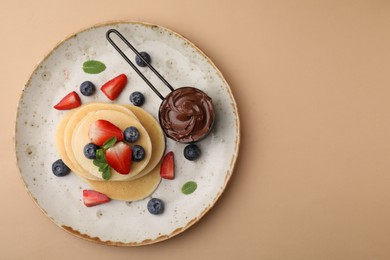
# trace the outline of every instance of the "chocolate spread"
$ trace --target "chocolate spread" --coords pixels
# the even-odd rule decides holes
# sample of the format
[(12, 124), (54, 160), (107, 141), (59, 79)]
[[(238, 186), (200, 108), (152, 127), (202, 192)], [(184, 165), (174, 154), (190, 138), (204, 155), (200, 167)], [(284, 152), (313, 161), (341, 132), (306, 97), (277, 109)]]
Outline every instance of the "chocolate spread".
[(171, 138), (179, 142), (185, 143), (189, 143), (198, 141), (207, 135), (213, 126), (215, 115), (214, 107), (211, 98), (201, 91), (192, 87), (183, 87), (177, 89), (166, 96), (160, 107), (159, 113), (160, 123), (166, 134)]

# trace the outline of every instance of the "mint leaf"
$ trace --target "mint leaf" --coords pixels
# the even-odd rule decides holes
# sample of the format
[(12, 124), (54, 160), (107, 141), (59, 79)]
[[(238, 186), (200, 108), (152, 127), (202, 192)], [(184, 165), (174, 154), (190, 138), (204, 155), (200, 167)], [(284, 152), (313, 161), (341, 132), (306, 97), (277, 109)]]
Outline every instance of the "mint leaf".
[(95, 159), (93, 162), (94, 165), (100, 168), (101, 167), (102, 167), (108, 163), (106, 161), (102, 161)]
[(106, 69), (106, 68), (105, 64), (99, 61), (95, 60), (89, 60), (83, 63), (83, 70), (85, 73), (92, 74), (96, 74), (100, 73)]
[(110, 166), (106, 163), (104, 164), (103, 165), (99, 167), (99, 171), (103, 173), (106, 171), (107, 171), (107, 170), (109, 167)]
[(94, 165), (99, 167), (103, 164), (107, 164), (106, 159), (104, 153), (105, 152), (101, 149), (97, 149), (96, 152), (96, 159), (93, 160), (93, 163)]
[[(96, 161), (96, 163), (106, 163), (106, 162), (105, 158), (97, 158), (93, 161)], [(96, 166), (98, 166), (97, 164)]]
[[(99, 172), (103, 173), (102, 174), (102, 178), (105, 180), (106, 180), (110, 179), (111, 175), (111, 168), (108, 164), (106, 160), (105, 154), (103, 149), (97, 149), (96, 152), (96, 159), (93, 160), (93, 164), (98, 167)], [(117, 139), (114, 136), (115, 140)]]
[(103, 149), (106, 150), (110, 148), (116, 143), (117, 139), (116, 137), (112, 137), (106, 141), (103, 145)]
[(193, 181), (189, 181), (187, 182), (182, 186), (181, 190), (183, 194), (188, 195), (194, 192), (197, 188), (197, 183)]
[(104, 159), (105, 161), (105, 157), (103, 149), (97, 149), (96, 152), (96, 159), (100, 160), (98, 159)]
[(102, 172), (102, 178), (105, 180), (109, 180), (111, 176), (111, 169), (112, 168), (108, 167)]

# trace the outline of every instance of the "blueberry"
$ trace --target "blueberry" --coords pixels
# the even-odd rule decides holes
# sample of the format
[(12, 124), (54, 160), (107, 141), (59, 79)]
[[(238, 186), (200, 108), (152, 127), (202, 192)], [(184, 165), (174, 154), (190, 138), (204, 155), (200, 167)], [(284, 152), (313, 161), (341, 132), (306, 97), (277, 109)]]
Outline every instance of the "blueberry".
[(141, 106), (143, 105), (145, 100), (144, 95), (140, 92), (137, 91), (132, 93), (131, 94), (129, 98), (132, 104), (136, 106)]
[[(148, 65), (143, 61), (142, 60), (138, 55), (137, 55), (135, 59), (137, 65), (141, 67), (145, 67)], [(149, 64), (151, 63), (151, 59), (150, 55), (146, 52), (140, 52), (140, 54), (144, 60), (148, 62)]]
[(89, 159), (95, 159), (96, 157), (96, 150), (100, 148), (99, 146), (93, 143), (88, 143), (90, 144), (85, 145), (84, 150), (83, 149), (85, 157)]
[(127, 128), (124, 131), (124, 137), (125, 141), (132, 143), (136, 142), (139, 138), (140, 135), (138, 129), (135, 127), (132, 126)]
[(156, 198), (153, 198), (148, 202), (147, 206), (148, 210), (151, 214), (156, 215), (163, 213), (164, 209), (164, 202), (161, 200)]
[(96, 89), (95, 85), (91, 82), (90, 81), (87, 81), (83, 82), (80, 86), (80, 92), (85, 96), (90, 96), (94, 94)]
[(68, 175), (70, 172), (70, 170), (61, 159), (59, 159), (53, 163), (52, 166), (52, 171), (54, 175), (58, 177), (62, 177)]
[(197, 159), (201, 154), (201, 152), (198, 146), (194, 144), (189, 144), (191, 145), (187, 145), (184, 149), (184, 157), (188, 160), (193, 161)]
[(144, 159), (145, 155), (145, 151), (143, 147), (139, 145), (133, 145), (132, 148), (132, 160), (136, 162), (138, 162)]

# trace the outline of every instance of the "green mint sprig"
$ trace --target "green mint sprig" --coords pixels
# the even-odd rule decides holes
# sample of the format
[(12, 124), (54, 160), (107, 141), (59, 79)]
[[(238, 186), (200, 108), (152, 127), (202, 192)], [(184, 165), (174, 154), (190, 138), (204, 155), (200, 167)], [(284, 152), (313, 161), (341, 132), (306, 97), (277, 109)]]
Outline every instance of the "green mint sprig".
[(100, 173), (101, 172), (102, 174), (102, 178), (105, 180), (109, 180), (111, 176), (111, 168), (107, 162), (104, 151), (110, 148), (115, 144), (117, 140), (116, 137), (112, 137), (106, 141), (103, 145), (102, 148), (96, 150), (96, 157), (93, 161), (93, 164), (98, 167)]

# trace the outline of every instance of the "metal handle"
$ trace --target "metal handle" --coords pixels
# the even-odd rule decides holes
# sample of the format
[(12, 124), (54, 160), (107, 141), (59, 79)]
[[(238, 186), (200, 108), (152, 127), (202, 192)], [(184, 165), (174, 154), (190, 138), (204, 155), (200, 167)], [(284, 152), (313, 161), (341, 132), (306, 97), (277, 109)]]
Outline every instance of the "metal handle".
[(114, 42), (111, 38), (109, 34), (114, 33), (136, 54), (143, 62), (144, 62), (161, 81), (172, 91), (174, 91), (174, 89), (161, 75), (150, 63), (145, 60), (142, 56), (127, 40), (123, 35), (116, 30), (115, 29), (111, 29), (106, 32), (106, 37), (109, 42), (118, 52), (125, 60), (137, 73), (154, 92), (163, 100), (164, 98), (161, 94), (152, 84), (123, 52)]

